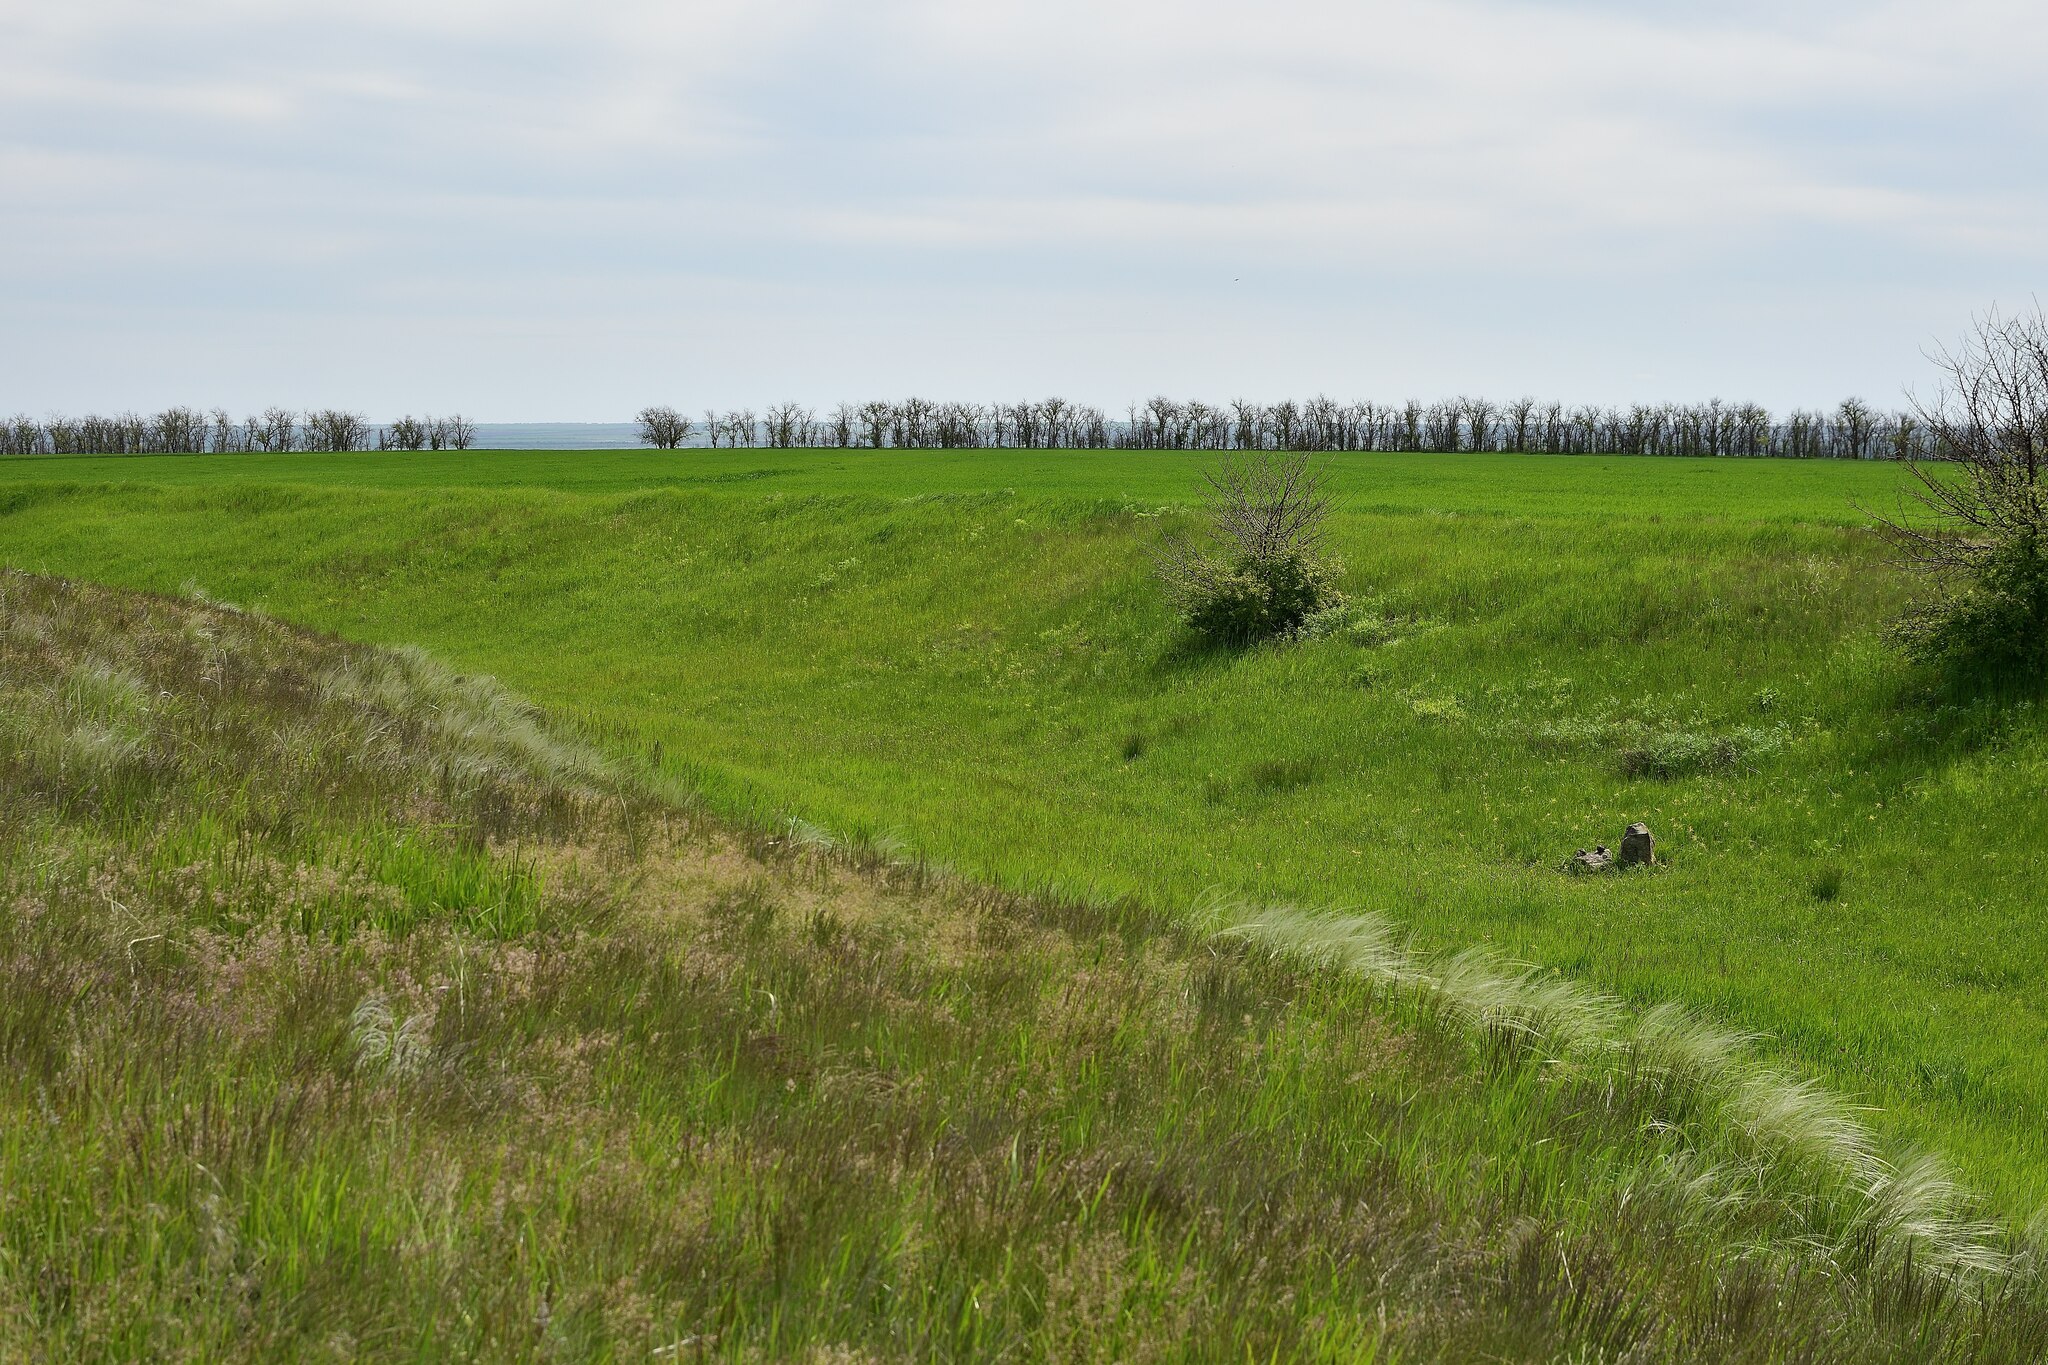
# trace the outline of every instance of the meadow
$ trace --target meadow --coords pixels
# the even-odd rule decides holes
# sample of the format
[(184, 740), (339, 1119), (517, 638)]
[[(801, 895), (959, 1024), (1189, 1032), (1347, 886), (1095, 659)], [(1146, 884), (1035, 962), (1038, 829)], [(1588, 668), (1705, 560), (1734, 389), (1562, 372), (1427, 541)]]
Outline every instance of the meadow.
[[(1515, 456), (1340, 456), (1333, 535), (1354, 619), (1332, 637), (1231, 655), (1189, 650), (1150, 580), (1148, 546), (1190, 519), (1201, 456), (1160, 453), (758, 451), (18, 460), (0, 464), (0, 561), (167, 593), (192, 588), (367, 643), (420, 645), (461, 670), (487, 673), (741, 825), (768, 829), (791, 816), (873, 847), (901, 846), (969, 880), (1080, 904), (1138, 904), (1168, 920), (1282, 905), (1383, 914), (1424, 953), (1482, 946), (1645, 1007), (1673, 1001), (1758, 1035), (1762, 1055), (1863, 1105), (1887, 1139), (1942, 1153), (2015, 1224), (2047, 1201), (2047, 939), (2037, 914), (2047, 747), (2033, 698), (1945, 692), (1885, 651), (1878, 631), (1916, 589), (1890, 562), (1866, 509), (1891, 507), (1902, 472), (1886, 464)], [(1638, 818), (1653, 826), (1663, 866), (1652, 874), (1574, 880), (1558, 865)]]
[[(1637, 1021), (1617, 1050), (1467, 1017), (1483, 972), (1395, 980), (1360, 968), (1399, 957), (1378, 926), (1353, 921), (1342, 954), (1303, 952), (1133, 905), (1011, 894), (800, 826), (774, 832), (727, 823), (650, 767), (588, 746), (491, 682), (190, 597), (159, 597), (0, 572), (0, 1195), (0, 1356), (42, 1360), (1424, 1360), (2035, 1360), (2048, 1342), (2048, 1313), (2024, 1238), (1944, 1220), (1957, 1203), (1924, 1163), (1845, 1185), (1824, 1161), (1853, 1137), (1795, 1086), (1728, 1091), (1726, 1045), (1668, 1013)], [(1518, 994), (1559, 1022), (1564, 997), (1539, 985)]]

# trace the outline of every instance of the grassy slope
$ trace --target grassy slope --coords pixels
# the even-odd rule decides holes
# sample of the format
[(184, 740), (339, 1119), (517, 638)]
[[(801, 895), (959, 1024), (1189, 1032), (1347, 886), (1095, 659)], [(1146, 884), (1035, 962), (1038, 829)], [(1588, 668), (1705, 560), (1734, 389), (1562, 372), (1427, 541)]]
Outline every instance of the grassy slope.
[[(1235, 659), (1183, 657), (1145, 576), (1143, 545), (1174, 519), (1154, 509), (1189, 494), (1197, 462), (1180, 456), (688, 454), (23, 462), (0, 466), (0, 552), (9, 561), (167, 589), (194, 579), (216, 593), (366, 639), (420, 642), (610, 727), (617, 741), (660, 752), (728, 801), (793, 809), (835, 827), (890, 830), (971, 872), (1174, 906), (1212, 895), (1384, 909), (1436, 947), (1484, 941), (1645, 1001), (1674, 998), (1720, 1011), (1840, 1088), (1887, 1107), (1887, 1125), (1958, 1156), (1971, 1178), (2023, 1212), (2048, 1190), (2040, 1115), (2048, 1093), (2048, 936), (2032, 914), (2044, 845), (2038, 803), (2048, 751), (2030, 710), (1912, 702), (1870, 635), (1903, 595), (1850, 501), (1884, 502), (1898, 471), (1873, 466), (1369, 457), (1344, 462), (1337, 539), (1353, 590), (1391, 618), (1390, 643), (1332, 640)], [(1652, 822), (1672, 865), (1660, 875), (1586, 884), (1556, 876), (1554, 862), (1638, 817)], [(1757, 750), (1742, 768), (1663, 781), (1623, 775), (1626, 750), (1684, 754), (1684, 737), (1743, 739)]]
[(1579, 1061), (1456, 1026), (1421, 997), (1184, 932), (1174, 922), (933, 880), (915, 868), (723, 832), (570, 742), (487, 684), (219, 608), (0, 574), (0, 1356), (41, 1359), (1246, 1359), (2013, 1360), (2037, 1358), (2048, 1323), (2031, 1283), (1991, 1279), (1966, 1298), (1897, 1259), (1897, 1237), (1709, 1116), (1683, 1070)]

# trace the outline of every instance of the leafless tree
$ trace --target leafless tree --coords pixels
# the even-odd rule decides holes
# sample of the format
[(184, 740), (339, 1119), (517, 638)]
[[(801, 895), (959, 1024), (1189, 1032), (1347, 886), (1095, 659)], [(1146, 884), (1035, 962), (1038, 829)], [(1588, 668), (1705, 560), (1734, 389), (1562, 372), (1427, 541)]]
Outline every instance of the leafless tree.
[(650, 406), (641, 410), (636, 418), (639, 443), (663, 449), (675, 449), (680, 447), (691, 433), (694, 424), (679, 411), (670, 406)]
[(810, 445), (813, 415), (810, 409), (792, 401), (769, 406), (765, 413), (767, 443), (772, 447), (784, 448)]
[(288, 410), (274, 407), (265, 410), (260, 417), (250, 419), (248, 423), (254, 443), (262, 451), (272, 453), (289, 451), (295, 447), (298, 422), (296, 414)]
[(367, 423), (360, 414), (336, 409), (308, 412), (304, 442), (307, 450), (325, 452), (342, 452), (360, 449), (366, 443), (369, 433)]
[(760, 435), (758, 418), (752, 409), (731, 410), (725, 415), (729, 433), (736, 443), (751, 448), (757, 445)]
[(1216, 467), (1203, 475), (1211, 496), (1215, 538), (1230, 556), (1264, 562), (1290, 554), (1313, 555), (1320, 552), (1331, 499), (1327, 489), (1327, 467), (1305, 452), (1235, 452), (1226, 454)]
[(31, 456), (46, 453), (47, 435), (43, 425), (23, 412), (0, 424), (0, 448), (8, 456)]
[(1538, 407), (1537, 399), (1525, 395), (1508, 404), (1504, 410), (1505, 429), (1508, 447), (1512, 452), (1524, 452), (1530, 449), (1533, 432), (1533, 420)]
[(430, 439), (431, 425), (407, 415), (392, 422), (384, 434), (390, 448), (402, 451), (418, 451), (426, 447)]
[(150, 419), (144, 442), (146, 448), (165, 453), (189, 454), (204, 451), (208, 427), (206, 417), (196, 409), (180, 406), (164, 410)]
[(1838, 448), (1835, 453), (1844, 459), (1869, 459), (1878, 424), (1878, 415), (1861, 400), (1852, 397), (1841, 403), (1834, 418), (1834, 433)]
[(880, 401), (870, 401), (859, 409), (862, 443), (872, 448), (881, 449), (886, 443), (894, 421), (894, 412), (891, 404)]
[(828, 423), (829, 434), (834, 444), (841, 448), (850, 447), (854, 442), (855, 429), (860, 419), (858, 412), (852, 405), (842, 402), (835, 405)]
[(1477, 398), (1461, 398), (1460, 403), (1463, 408), (1465, 425), (1467, 429), (1469, 449), (1476, 452), (1494, 450), (1494, 421), (1497, 410), (1492, 402)]
[(1939, 348), (1931, 357), (1940, 375), (1936, 391), (1929, 399), (1912, 398), (1913, 412), (1943, 459), (1961, 468), (1936, 470), (1917, 460), (1909, 463), (1916, 482), (1913, 498), (1933, 522), (1901, 515), (1885, 522), (1915, 563), (1946, 580), (1975, 575), (1989, 558), (2019, 542), (2035, 545), (2048, 557), (2048, 492), (2042, 476), (2048, 465), (2048, 319), (2039, 310), (2013, 317), (1987, 312), (1956, 346)]

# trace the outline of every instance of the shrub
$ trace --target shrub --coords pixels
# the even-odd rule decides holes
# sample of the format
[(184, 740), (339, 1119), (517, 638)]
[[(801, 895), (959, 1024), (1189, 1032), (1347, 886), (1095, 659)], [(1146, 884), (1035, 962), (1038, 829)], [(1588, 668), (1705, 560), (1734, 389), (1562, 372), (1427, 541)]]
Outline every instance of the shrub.
[(1943, 380), (1935, 400), (1917, 407), (1939, 453), (1953, 467), (1936, 470), (1914, 465), (1921, 518), (1884, 522), (1913, 565), (1931, 575), (1938, 591), (1934, 600), (1895, 622), (1890, 637), (1896, 646), (1920, 662), (2020, 671), (2037, 681), (2048, 663), (2048, 471), (2048, 316), (2038, 311), (2015, 319), (1986, 314), (1958, 347), (1934, 356)]
[(1232, 648), (1300, 633), (1325, 634), (1342, 624), (1343, 597), (1334, 583), (1339, 567), (1319, 554), (1329, 499), (1323, 490), (1325, 472), (1305, 454), (1259, 452), (1232, 456), (1208, 474), (1210, 526), (1203, 540), (1171, 539), (1155, 560), (1167, 594), (1186, 625), (1199, 637)]
[(1721, 735), (1674, 729), (1647, 735), (1640, 742), (1620, 751), (1619, 766), (1624, 777), (1668, 780), (1681, 777), (1729, 772), (1751, 766), (1755, 760), (1782, 749), (1785, 738), (1779, 730), (1742, 726)]
[(1893, 622), (1888, 637), (1895, 647), (1918, 662), (1974, 668), (1991, 672), (2038, 678), (2048, 671), (2048, 543), (2038, 534), (2015, 534), (1988, 548), (1965, 571), (1952, 575), (1937, 597)]
[(1313, 616), (1328, 608), (1339, 595), (1330, 580), (1329, 568), (1297, 553), (1262, 561), (1246, 556), (1210, 572), (1186, 595), (1181, 607), (1184, 621), (1196, 634), (1227, 645), (1242, 645), (1295, 632)]

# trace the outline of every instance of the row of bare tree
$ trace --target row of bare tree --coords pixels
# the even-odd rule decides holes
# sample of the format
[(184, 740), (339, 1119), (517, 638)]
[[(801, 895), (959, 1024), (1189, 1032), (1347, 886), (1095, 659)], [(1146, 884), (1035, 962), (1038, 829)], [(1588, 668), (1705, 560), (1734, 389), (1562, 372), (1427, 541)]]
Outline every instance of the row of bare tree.
[[(1757, 405), (1722, 403), (1573, 407), (1526, 398), (1505, 403), (1463, 397), (1431, 404), (1344, 403), (1322, 396), (1303, 402), (1213, 404), (1157, 397), (1112, 420), (1099, 408), (1058, 398), (1013, 404), (938, 402), (923, 399), (838, 405), (825, 414), (796, 403), (705, 413), (700, 422), (670, 407), (648, 407), (637, 416), (642, 443), (670, 449), (702, 440), (712, 446), (1383, 451), (1473, 451), (1873, 459), (1943, 458), (1936, 431), (1920, 414), (1880, 412), (1853, 398), (1830, 412), (1795, 411), (1780, 417)], [(405, 417), (374, 427), (361, 414), (335, 409), (299, 412), (276, 408), (236, 421), (227, 411), (174, 407), (149, 417), (135, 414), (37, 420), (22, 415), (0, 423), (0, 455), (470, 449), (476, 425), (460, 417)]]
[(0, 455), (274, 452), (379, 450), (468, 449), (475, 441), (476, 425), (459, 416), (402, 417), (386, 426), (372, 426), (361, 414), (335, 409), (298, 412), (275, 407), (237, 421), (226, 410), (174, 407), (149, 416), (127, 413), (112, 416), (54, 417), (42, 422), (22, 414), (0, 422)]
[(1203, 450), (1470, 451), (1872, 459), (1938, 458), (1932, 427), (1913, 413), (1882, 413), (1853, 398), (1831, 412), (1795, 411), (1780, 417), (1755, 404), (1633, 405), (1625, 408), (1573, 407), (1526, 398), (1504, 403), (1463, 397), (1431, 404), (1344, 403), (1325, 397), (1265, 404), (1241, 400), (1223, 405), (1156, 397), (1112, 421), (1100, 409), (1055, 398), (1035, 403), (981, 405), (923, 400), (842, 404), (822, 415), (797, 403), (778, 404), (759, 414), (751, 410), (705, 411), (701, 423), (670, 407), (645, 408), (638, 416), (642, 443), (677, 448), (699, 435), (711, 446), (962, 448), (1130, 448)]
[(1115, 424), (1098, 408), (1057, 399), (1011, 405), (940, 402), (915, 398), (897, 402), (840, 403), (826, 414), (794, 402), (772, 405), (760, 414), (750, 409), (706, 410), (701, 423), (672, 407), (645, 408), (637, 417), (642, 443), (672, 449), (689, 443), (700, 433), (710, 446), (1089, 449), (1120, 445)]

